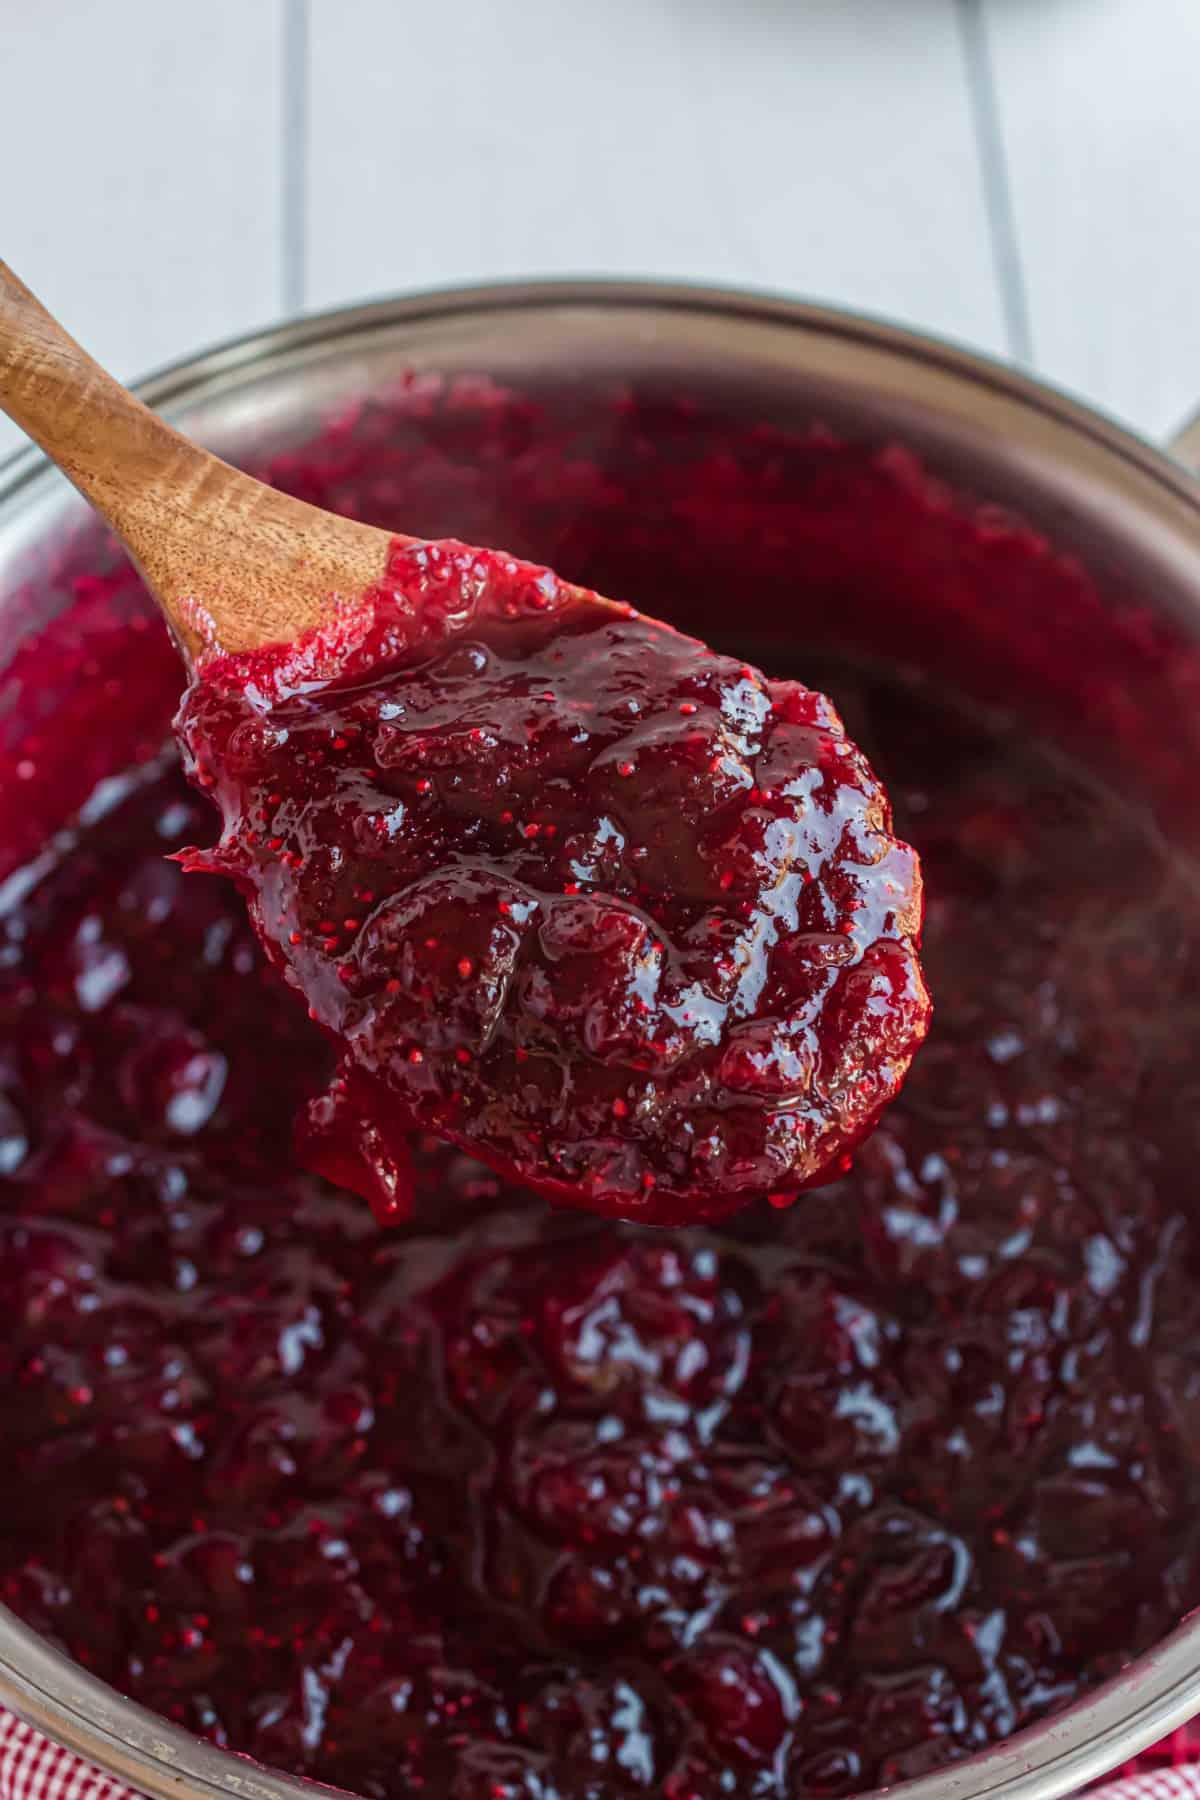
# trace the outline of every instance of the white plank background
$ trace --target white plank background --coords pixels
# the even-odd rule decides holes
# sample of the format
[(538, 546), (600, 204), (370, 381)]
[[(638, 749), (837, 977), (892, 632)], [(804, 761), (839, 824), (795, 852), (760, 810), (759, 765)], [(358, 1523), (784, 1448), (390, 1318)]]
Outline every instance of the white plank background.
[(987, 0), (987, 26), (1029, 314), (1033, 358), (1040, 370), (1155, 435), (1166, 433), (1200, 402), (1200, 0)]
[[(1000, 350), (1004, 342), (954, 0), (439, 0), (438, 6), (381, 6), (377, 0), (311, 0), (309, 296), (318, 306), (407, 284), (536, 271), (655, 274), (774, 286), (916, 320)], [(359, 78), (362, 41), (376, 47), (364, 88)]]
[[(274, 319), (281, 311), (281, 223), (284, 0), (179, 0), (171, 6), (156, 0), (0, 0), (0, 253), (95, 354), (127, 378), (223, 337)], [(17, 434), (0, 419), (0, 452), (17, 442)]]
[[(295, 312), (412, 286), (538, 273), (626, 273), (753, 283), (874, 311), (1020, 361), (1158, 437), (1200, 401), (1200, 0), (436, 0), (216, 0), (165, 7), (160, 0), (0, 0), (0, 251), (119, 374), (131, 377), (222, 337)], [(19, 440), (0, 422), (0, 453)]]

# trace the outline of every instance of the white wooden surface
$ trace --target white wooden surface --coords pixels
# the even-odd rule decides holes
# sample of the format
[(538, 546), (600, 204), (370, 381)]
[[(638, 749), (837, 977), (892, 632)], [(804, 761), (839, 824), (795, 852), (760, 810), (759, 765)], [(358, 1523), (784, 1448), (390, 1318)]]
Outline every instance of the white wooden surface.
[[(171, 6), (155, 0), (0, 0), (0, 253), (102, 360), (128, 378), (219, 338), (276, 318), (281, 309), (282, 68), (283, 0), (179, 0)], [(0, 452), (17, 441), (17, 434), (0, 419)]]
[[(1031, 365), (1152, 435), (1162, 435), (1200, 399), (1200, 0), (407, 0), (106, 0), (0, 0), (0, 250), (116, 371), (130, 377), (227, 335), (303, 309), (427, 283), (546, 272), (654, 274), (763, 285), (875, 311)], [(0, 453), (18, 440), (0, 423)]]
[(1200, 0), (987, 0), (987, 20), (1017, 236), (1021, 250), (1034, 359), (1039, 369), (1155, 435), (1166, 433), (1200, 402)]
[[(647, 273), (767, 285), (882, 311), (1002, 348), (1002, 331), (953, 0), (439, 0), (438, 6), (381, 6), (377, 0), (311, 0), (311, 195), (308, 254), (308, 295), (318, 306), (411, 283), (537, 272)], [(362, 86), (361, 45), (369, 37), (375, 51)]]

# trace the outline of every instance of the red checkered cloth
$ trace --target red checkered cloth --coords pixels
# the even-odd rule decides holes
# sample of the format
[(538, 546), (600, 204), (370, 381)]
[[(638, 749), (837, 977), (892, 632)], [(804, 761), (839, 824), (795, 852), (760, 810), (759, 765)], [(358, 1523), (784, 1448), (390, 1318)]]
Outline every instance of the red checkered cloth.
[(130, 1790), (56, 1744), (0, 1706), (0, 1800), (137, 1800)]
[[(0, 1706), (0, 1800), (141, 1800), (138, 1795), (56, 1744)], [(1200, 1800), (1200, 1727), (1200, 1720), (1181, 1728), (1124, 1767), (1118, 1779), (1090, 1790), (1086, 1800)]]

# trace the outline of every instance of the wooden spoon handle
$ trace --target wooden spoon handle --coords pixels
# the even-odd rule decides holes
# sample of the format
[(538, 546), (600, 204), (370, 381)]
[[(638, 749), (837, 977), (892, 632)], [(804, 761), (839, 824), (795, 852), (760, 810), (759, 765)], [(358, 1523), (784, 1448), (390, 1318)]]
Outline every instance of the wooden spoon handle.
[(186, 485), (194, 480), (203, 455), (147, 409), (101, 368), (47, 311), (9, 267), (0, 260), (0, 405), (33, 438), (123, 537), (127, 534), (147, 485)]
[(168, 426), (102, 369), (51, 316), (12, 271), (0, 260), (0, 405), (47, 453), (117, 532), (139, 565), (189, 664), (208, 650), (244, 650), (297, 638), (325, 620), (339, 601), (360, 594), (382, 576), (392, 540), (385, 532), (340, 520), (239, 473)]
[(55, 460), (98, 505), (99, 497), (90, 490), (98, 479), (101, 494), (114, 440), (142, 461), (155, 458), (185, 442), (106, 373), (48, 312), (8, 266), (0, 260), (0, 395), (5, 411)]

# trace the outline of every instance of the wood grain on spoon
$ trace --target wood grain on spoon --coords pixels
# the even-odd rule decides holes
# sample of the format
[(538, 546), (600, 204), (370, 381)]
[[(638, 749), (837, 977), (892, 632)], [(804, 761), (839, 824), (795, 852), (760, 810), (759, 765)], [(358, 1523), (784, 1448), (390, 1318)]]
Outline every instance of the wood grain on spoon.
[(138, 401), (79, 346), (5, 264), (0, 261), (0, 407), (32, 437), (110, 524), (137, 562), (189, 666), (209, 650), (243, 651), (298, 638), (329, 619), (340, 602), (358, 597), (383, 576), (394, 534), (337, 517), (265, 486), (188, 441)]

